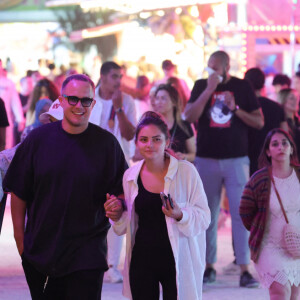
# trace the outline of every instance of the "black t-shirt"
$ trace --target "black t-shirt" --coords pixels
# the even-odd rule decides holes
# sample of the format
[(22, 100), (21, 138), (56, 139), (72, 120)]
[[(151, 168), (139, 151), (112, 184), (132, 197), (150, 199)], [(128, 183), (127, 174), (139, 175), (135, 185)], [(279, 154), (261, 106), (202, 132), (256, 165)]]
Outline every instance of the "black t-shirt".
[(61, 276), (79, 270), (99, 268), (107, 269), (106, 256), (106, 236), (110, 225), (105, 215), (104, 204), (106, 200), (106, 193), (118, 195), (123, 193), (122, 178), (127, 165), (119, 143), (113, 135), (97, 126), (89, 123), (88, 127), (82, 134), (70, 134), (63, 130), (61, 121), (44, 125), (32, 131), (19, 147), (8, 170), (3, 184), (5, 191), (13, 192), (26, 202), (28, 217), (24, 240), (24, 256), (38, 271), (51, 276)]
[(299, 161), (300, 159), (300, 120), (298, 116), (295, 116), (293, 120), (291, 119), (287, 119), (287, 122), (289, 127), (289, 131), (293, 138), (296, 145), (298, 157)]
[(172, 150), (176, 152), (186, 153), (188, 152), (186, 146), (186, 140), (190, 138), (194, 135), (193, 130), (190, 124), (186, 121), (182, 120), (183, 126), (185, 127), (187, 132), (184, 131), (175, 121), (172, 128), (169, 131), (171, 137), (171, 141), (170, 145)]
[[(249, 84), (246, 80), (239, 79), (235, 77), (231, 77), (229, 81), (225, 84), (219, 84), (206, 105), (203, 112), (198, 121), (197, 130), (197, 156), (217, 159), (221, 159), (241, 157), (247, 155), (248, 151), (248, 126), (239, 118), (233, 114), (224, 103), (222, 92), (228, 91), (233, 93), (236, 103), (239, 107), (247, 112), (252, 112), (260, 107), (254, 92)], [(205, 89), (207, 85), (207, 80), (202, 79), (195, 82), (189, 102), (194, 102)]]
[(162, 202), (160, 196), (160, 194), (147, 191), (144, 187), (141, 179), (139, 175), (138, 180), (138, 194), (135, 199), (135, 211), (138, 216), (138, 227), (135, 238), (135, 247), (148, 248), (160, 248), (171, 249), (171, 247), (168, 235), (166, 223), (165, 216), (162, 211)]
[(248, 153), (250, 161), (250, 175), (251, 175), (258, 170), (258, 166), (257, 161), (258, 158), (264, 143), (264, 141), (269, 131), (275, 128), (280, 128), (280, 123), (285, 121), (284, 111), (281, 105), (267, 98), (263, 97), (258, 97), (258, 99), (262, 109), (264, 117), (264, 127), (259, 130), (249, 127), (249, 142)]
[(5, 127), (9, 126), (7, 115), (5, 107), (5, 105), (2, 99), (0, 97), (0, 127)]

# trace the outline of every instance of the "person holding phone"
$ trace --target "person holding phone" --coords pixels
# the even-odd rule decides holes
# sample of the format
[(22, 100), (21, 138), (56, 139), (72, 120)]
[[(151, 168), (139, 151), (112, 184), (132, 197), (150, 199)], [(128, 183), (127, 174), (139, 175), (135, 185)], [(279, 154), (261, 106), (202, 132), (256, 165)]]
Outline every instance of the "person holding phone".
[[(208, 227), (210, 222), (210, 212), (201, 179), (196, 169), (191, 163), (184, 160), (178, 160), (166, 151), (170, 141), (168, 127), (160, 115), (154, 112), (146, 112), (142, 117), (136, 129), (135, 140), (136, 145), (144, 159), (127, 170), (123, 178), (123, 185), (126, 205), (121, 206), (121, 201), (116, 201), (116, 197), (110, 196), (105, 204), (106, 215), (110, 218), (116, 233), (121, 235), (126, 233), (126, 255), (124, 269), (123, 296), (136, 300), (159, 299), (159, 282), (162, 286), (164, 300), (187, 299), (202, 299), (202, 283), (205, 264), (205, 231)], [(165, 200), (165, 207), (162, 203), (160, 192)]]

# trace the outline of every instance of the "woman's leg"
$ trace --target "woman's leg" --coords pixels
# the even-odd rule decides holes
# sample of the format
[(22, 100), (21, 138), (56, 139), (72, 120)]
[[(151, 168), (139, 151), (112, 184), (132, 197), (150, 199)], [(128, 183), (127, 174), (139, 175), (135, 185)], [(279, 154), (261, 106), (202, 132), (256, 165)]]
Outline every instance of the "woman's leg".
[(273, 282), (269, 289), (270, 299), (271, 300), (290, 300), (291, 294), (291, 286), (288, 282), (286, 285), (281, 285), (281, 284), (277, 282)]
[(291, 288), (291, 298), (289, 299), (294, 300), (299, 300), (300, 298), (300, 286), (297, 286), (297, 288), (294, 284)]
[(147, 253), (147, 251), (138, 250), (134, 248), (133, 251), (132, 256), (129, 273), (130, 285), (133, 300), (159, 300), (159, 281), (155, 273), (155, 268), (153, 268), (156, 263), (155, 260), (155, 255)]

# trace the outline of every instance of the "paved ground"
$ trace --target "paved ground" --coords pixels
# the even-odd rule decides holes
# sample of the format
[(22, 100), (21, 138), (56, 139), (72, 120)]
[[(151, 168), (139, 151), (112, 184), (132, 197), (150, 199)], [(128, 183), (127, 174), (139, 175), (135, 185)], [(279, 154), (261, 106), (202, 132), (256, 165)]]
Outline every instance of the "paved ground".
[[(218, 263), (216, 264), (217, 274), (217, 282), (208, 286), (204, 286), (203, 300), (264, 300), (269, 299), (267, 291), (261, 288), (251, 289), (240, 288), (238, 285), (239, 276), (228, 276), (222, 275), (222, 268), (233, 260), (233, 256), (231, 246), (231, 235), (230, 220), (227, 220), (224, 227), (219, 230), (218, 239)], [(12, 225), (10, 215), (10, 210), (7, 206), (4, 222), (0, 239), (0, 300), (26, 300), (30, 299), (30, 295), (26, 283), (23, 271), (22, 270), (19, 257), (16, 249), (13, 237)], [(110, 284), (104, 281), (102, 297), (103, 300), (121, 300), (125, 299), (121, 294), (122, 284)], [(250, 270), (255, 274), (252, 265)], [(194, 300), (192, 299), (183, 299), (186, 300)]]

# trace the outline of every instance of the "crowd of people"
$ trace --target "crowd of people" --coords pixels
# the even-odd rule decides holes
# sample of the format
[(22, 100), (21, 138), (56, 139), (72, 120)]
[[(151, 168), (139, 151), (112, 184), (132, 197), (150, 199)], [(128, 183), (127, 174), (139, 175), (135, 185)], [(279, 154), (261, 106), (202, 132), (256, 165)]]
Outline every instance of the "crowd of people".
[[(31, 295), (33, 299), (100, 299), (104, 275), (112, 283), (124, 282), (123, 294), (130, 299), (159, 299), (161, 285), (164, 299), (202, 299), (202, 285), (216, 282), (217, 240), (219, 214), (223, 201), (228, 201), (232, 225), (232, 241), (234, 261), (231, 265), (239, 275), (239, 287), (258, 288), (259, 282), (269, 290), (271, 299), (298, 299), (300, 295), (300, 258), (290, 257), (281, 242), (284, 222), (275, 192), (277, 187), (291, 223), (300, 229), (300, 191), (298, 158), (300, 153), (300, 128), (299, 113), (300, 73), (296, 73), (292, 89), (290, 77), (279, 73), (273, 79), (274, 99), (267, 98), (265, 92), (265, 73), (259, 68), (248, 69), (243, 80), (230, 75), (230, 58), (225, 51), (215, 51), (209, 58), (208, 67), (212, 70), (208, 78), (197, 80), (192, 89), (176, 74), (176, 66), (169, 60), (162, 61), (162, 66), (165, 76), (151, 83), (145, 75), (138, 76), (135, 89), (122, 85), (123, 68), (113, 61), (103, 62), (96, 87), (89, 76), (73, 72), (61, 78), (51, 77), (34, 80), (31, 73), (21, 80), (22, 90), (18, 93), (12, 82), (4, 76), (0, 65), (0, 140), (1, 193), (10, 193), (14, 235)], [(118, 268), (124, 237), (126, 237), (126, 251), (123, 275)], [(250, 258), (254, 261), (259, 281), (249, 271)], [(226, 198), (222, 192), (225, 188)]]

